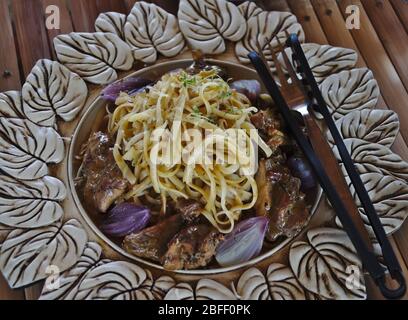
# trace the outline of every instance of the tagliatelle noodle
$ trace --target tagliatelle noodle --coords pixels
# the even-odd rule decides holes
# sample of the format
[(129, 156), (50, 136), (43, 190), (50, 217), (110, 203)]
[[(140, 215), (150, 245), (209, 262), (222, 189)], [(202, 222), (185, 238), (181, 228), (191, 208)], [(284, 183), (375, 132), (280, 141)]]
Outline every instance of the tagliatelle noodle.
[[(131, 183), (131, 188), (125, 196), (126, 200), (132, 199), (138, 203), (142, 197), (155, 204), (160, 204), (164, 213), (168, 199), (190, 198), (201, 202), (204, 206), (203, 215), (220, 231), (226, 233), (231, 232), (243, 211), (253, 208), (258, 196), (258, 191), (251, 165), (257, 162), (255, 151), (259, 146), (269, 157), (272, 152), (268, 145), (260, 138), (250, 120), (251, 114), (258, 111), (251, 104), (247, 97), (231, 89), (228, 83), (218, 76), (215, 69), (201, 72), (195, 75), (190, 75), (183, 71), (166, 74), (155, 84), (145, 91), (132, 96), (122, 93), (116, 101), (117, 108), (109, 116), (109, 133), (117, 135), (113, 151), (114, 158), (123, 175)], [(193, 149), (194, 138), (201, 138), (202, 143)], [(241, 139), (231, 135), (237, 129)], [(236, 163), (229, 163), (227, 159), (237, 159)]]

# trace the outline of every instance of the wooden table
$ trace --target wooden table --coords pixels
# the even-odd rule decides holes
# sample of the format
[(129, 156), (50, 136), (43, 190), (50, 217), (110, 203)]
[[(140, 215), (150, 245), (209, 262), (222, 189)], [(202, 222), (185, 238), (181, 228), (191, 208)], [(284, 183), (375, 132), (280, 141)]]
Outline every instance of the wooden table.
[[(295, 14), (305, 30), (307, 42), (311, 42), (351, 48), (359, 52), (358, 67), (366, 66), (372, 70), (379, 83), (382, 94), (377, 107), (393, 110), (399, 114), (401, 122), (401, 133), (392, 149), (404, 159), (408, 160), (408, 71), (408, 2), (403, 0), (258, 0), (257, 4), (267, 10), (291, 11)], [(24, 80), (37, 60), (43, 58), (56, 59), (52, 47), (52, 38), (58, 34), (74, 31), (94, 32), (94, 22), (100, 12), (114, 11), (128, 13), (135, 0), (0, 0), (1, 17), (0, 22), (0, 92), (20, 89)], [(408, 222), (390, 238), (408, 280)], [(33, 286), (23, 290), (10, 290), (0, 274), (0, 299), (37, 299), (42, 285)], [(56, 5), (60, 8), (61, 30), (47, 30), (45, 26), (45, 8), (50, 5)], [(347, 18), (346, 9), (347, 5), (358, 5), (361, 16), (361, 30), (347, 30), (345, 22)], [(177, 14), (178, 5), (176, 0), (157, 0), (152, 1), (168, 11)], [(369, 299), (380, 299), (381, 295), (372, 283), (368, 283)]]

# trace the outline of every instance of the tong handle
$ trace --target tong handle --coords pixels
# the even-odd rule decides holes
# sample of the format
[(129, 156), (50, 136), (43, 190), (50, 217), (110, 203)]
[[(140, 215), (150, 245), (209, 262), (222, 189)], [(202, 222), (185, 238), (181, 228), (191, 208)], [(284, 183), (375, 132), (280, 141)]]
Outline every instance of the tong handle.
[(287, 46), (291, 47), (293, 53), (293, 57), (304, 76), (311, 90), (312, 97), (316, 100), (317, 104), (318, 110), (322, 115), (332, 135), (347, 172), (366, 213), (373, 229), (376, 237), (381, 247), (385, 263), (390, 273), (391, 277), (399, 283), (399, 288), (395, 289), (391, 289), (386, 286), (385, 275), (380, 276), (370, 272), (370, 266), (365, 266), (371, 275), (376, 281), (380, 289), (384, 296), (391, 299), (399, 298), (406, 292), (406, 286), (401, 267), (373, 205), (370, 198), (349, 154), (342, 138), (322, 96), (321, 92), (312, 72), (296, 34), (292, 34), (287, 41)]
[(308, 161), (315, 174), (350, 238), (357, 252), (374, 279), (379, 279), (384, 277), (384, 270), (379, 263), (374, 253), (369, 250), (363, 239), (360, 235), (351, 218), (347, 213), (347, 210), (340, 196), (335, 189), (322, 164), (297, 122), (296, 118), (293, 116), (276, 83), (273, 78), (269, 69), (259, 55), (255, 52), (251, 52), (248, 56), (263, 82), (267, 90), (273, 99), (276, 105), (280, 111), (289, 129)]
[(357, 205), (356, 205), (339, 164), (321, 130), (317, 124), (315, 119), (312, 118), (309, 111), (309, 115), (305, 115), (303, 117), (307, 130), (307, 134), (315, 152), (321, 160), (330, 179), (340, 196), (347, 210), (350, 214), (350, 216), (369, 250), (373, 251), (372, 243), (368, 232), (360, 216)]

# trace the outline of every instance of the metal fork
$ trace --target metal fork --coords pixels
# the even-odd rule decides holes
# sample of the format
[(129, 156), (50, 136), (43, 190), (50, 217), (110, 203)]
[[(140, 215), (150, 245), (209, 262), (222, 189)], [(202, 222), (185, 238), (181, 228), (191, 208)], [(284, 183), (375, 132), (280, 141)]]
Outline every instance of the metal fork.
[[(297, 75), (285, 51), (285, 49), (278, 39), (278, 48), (281, 54), (291, 82), (289, 83), (280, 63), (278, 59), (278, 51), (269, 44), (269, 46), (281, 87), (280, 87), (282, 95), (290, 109), (300, 114), (310, 142), (315, 152), (323, 164), (330, 179), (333, 185), (343, 201), (344, 205), (368, 248), (372, 251), (373, 249), (369, 234), (362, 220), (357, 206), (351, 194), (343, 173), (335, 156), (316, 120), (313, 115), (312, 102), (308, 95), (307, 89)], [(265, 59), (261, 50), (260, 54), (263, 59)]]

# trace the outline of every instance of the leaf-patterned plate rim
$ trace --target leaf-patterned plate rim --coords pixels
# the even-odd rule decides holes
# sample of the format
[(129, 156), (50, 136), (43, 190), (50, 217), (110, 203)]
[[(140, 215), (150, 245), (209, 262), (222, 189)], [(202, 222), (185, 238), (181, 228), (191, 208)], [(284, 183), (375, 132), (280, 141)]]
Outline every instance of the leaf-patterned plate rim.
[[(123, 261), (119, 264), (115, 264), (115, 261), (110, 260), (98, 255), (92, 263), (103, 266), (105, 264), (112, 266), (120, 266), (120, 271), (116, 270), (115, 271), (119, 272), (124, 282), (123, 284), (117, 283), (113, 291), (116, 291), (115, 296), (108, 296), (113, 298), (117, 297), (133, 299), (163, 299), (170, 290), (174, 292), (180, 291), (182, 298), (191, 299), (198, 298), (195, 294), (196, 289), (200, 291), (200, 298), (203, 292), (214, 292), (214, 297), (225, 298), (225, 297), (229, 298), (233, 297), (239, 299), (240, 297), (236, 292), (234, 282), (237, 284), (241, 276), (246, 275), (247, 270), (257, 270), (255, 273), (259, 276), (264, 276), (266, 280), (268, 266), (265, 267), (265, 263), (257, 267), (245, 268), (241, 268), (239, 272), (235, 272), (233, 277), (234, 279), (231, 285), (231, 290), (224, 286), (225, 282), (220, 279), (218, 274), (217, 281), (213, 280), (212, 274), (207, 274), (208, 278), (207, 277), (199, 281), (197, 279), (197, 275), (187, 282), (189, 283), (182, 282), (178, 283), (170, 277), (166, 276), (162, 276), (154, 279), (148, 268), (144, 269), (140, 268), (135, 264)], [(28, 119), (19, 105), (20, 94), (14, 91), (12, 95), (0, 95), (0, 117), (11, 118), (19, 118), (23, 120)], [(74, 297), (79, 286), (84, 287), (81, 281), (86, 281), (86, 285), (91, 284), (93, 285), (96, 291), (90, 290), (95, 294), (91, 297), (98, 297), (99, 289), (105, 290), (105, 282), (99, 278), (87, 279), (86, 275), (89, 270), (90, 269), (84, 270), (85, 274), (80, 275), (72, 280), (75, 282), (73, 283), (79, 285), (72, 288)], [(126, 69), (130, 65), (129, 58), (129, 53), (126, 44), (120, 39), (120, 35), (113, 36), (107, 33), (99, 32), (98, 35), (105, 35), (106, 38), (114, 38), (118, 45), (126, 49), (127, 52), (125, 53), (123, 58), (126, 59), (126, 68), (118, 67), (119, 70)], [(14, 229), (0, 224), (1, 240), (5, 239), (6, 248), (10, 248), (13, 238), (7, 239), (13, 231)], [(309, 288), (310, 290), (304, 288), (306, 299), (324, 299), (328, 298), (327, 295), (323, 294), (316, 288)], [(63, 225), (66, 221), (78, 227), (78, 232), (82, 235), (84, 234), (79, 221), (83, 222), (83, 218), (81, 215), (78, 220), (70, 218), (64, 218), (55, 223)], [(63, 275), (70, 277), (76, 276), (66, 274), (77, 267), (81, 268), (86, 266), (79, 266), (80, 256), (81, 252), (77, 252), (75, 261), (72, 267), (68, 266), (62, 266), (63, 271), (64, 269)], [(288, 273), (296, 274), (289, 262), (287, 257), (282, 257)], [(137, 288), (133, 288), (132, 286), (126, 283), (130, 276), (138, 279), (137, 284)], [(87, 247), (82, 244), (86, 240), (83, 235), (81, 239), (81, 248), (88, 248), (91, 246), (91, 242), (87, 242)], [(104, 248), (97, 244), (92, 244), (92, 247), (96, 250), (104, 252)], [(42, 248), (34, 248), (37, 250), (34, 255), (34, 260), (43, 252)], [(21, 269), (17, 271), (26, 273), (27, 270), (23, 269), (26, 264), (23, 264), (15, 267)], [(357, 104), (351, 109), (354, 110), (359, 109), (358, 99), (351, 102)], [(97, 81), (101, 81), (98, 74), (95, 79), (88, 79), (88, 82)], [(29, 285), (34, 281), (25, 280), (23, 279), (22, 283)], [(1, 271), (6, 274), (10, 274), (10, 270), (5, 270), (3, 266)], [(93, 34), (82, 34), (82, 36), (92, 38)], [(117, 70), (108, 68), (112, 74), (116, 74)], [(396, 135), (399, 130), (392, 130), (391, 135)], [(388, 137), (387, 141), (394, 141), (395, 137)], [(11, 109), (11, 115), (9, 109), (3, 114), (4, 108), (8, 108)], [(106, 44), (103, 39), (100, 44), (102, 47)], [(333, 233), (338, 233), (340, 229), (333, 229)], [(57, 167), (66, 166), (65, 161)], [(177, 274), (171, 273), (174, 278), (178, 279)], [(349, 69), (354, 70), (351, 64), (346, 68)], [(13, 261), (6, 263), (6, 265), (13, 265)], [(85, 251), (83, 253), (85, 261), (87, 258)], [(91, 102), (89, 99), (86, 103), (88, 107)], [(0, 152), (0, 158), (7, 156), (1, 153)], [(29, 232), (34, 229), (28, 228), (25, 232)], [(330, 248), (330, 243), (324, 244), (329, 246), (329, 251), (334, 248)], [(324, 76), (326, 79), (332, 75), (328, 74)], [(125, 290), (130, 289), (131, 291), (122, 292), (121, 289)], [(25, 244), (21, 244), (21, 248), (26, 248)], [(310, 228), (308, 232), (318, 229)], [(53, 224), (56, 221), (50, 221), (49, 225)], [(112, 290), (113, 287), (108, 286), (108, 290)], [(102, 296), (106, 296), (107, 292), (103, 292)], [(250, 292), (244, 296), (251, 296)], [(215, 0), (202, 0), (212, 2)], [(87, 236), (90, 236), (89, 229), (88, 232)], [(111, 13), (114, 14), (121, 15), (119, 13)], [(408, 211), (403, 213), (408, 215)], [(47, 226), (42, 227), (47, 230)], [(101, 270), (106, 270), (102, 266)], [(188, 275), (183, 275), (184, 279)], [(186, 1), (195, 1), (193, 0), (183, 0)], [(141, 264), (145, 265), (144, 260)], [(370, 107), (375, 106), (372, 103)], [(121, 257), (119, 261), (124, 260)], [(122, 15), (119, 19), (123, 19)], [(73, 201), (69, 199), (65, 201)], [(29, 244), (27, 248), (31, 248)], [(33, 265), (30, 261), (29, 265)], [(61, 118), (57, 121), (60, 122)], [(74, 33), (70, 35), (76, 35)], [(68, 50), (70, 48), (64, 48)], [(76, 70), (70, 70), (74, 72)], [(63, 90), (60, 87), (59, 90)], [(94, 239), (88, 239), (91, 241)], [(2, 246), (0, 243), (0, 249)], [(327, 66), (322, 67), (327, 68)], [(8, 99), (7, 101), (3, 99)], [(12, 115), (14, 111), (14, 116)]]

